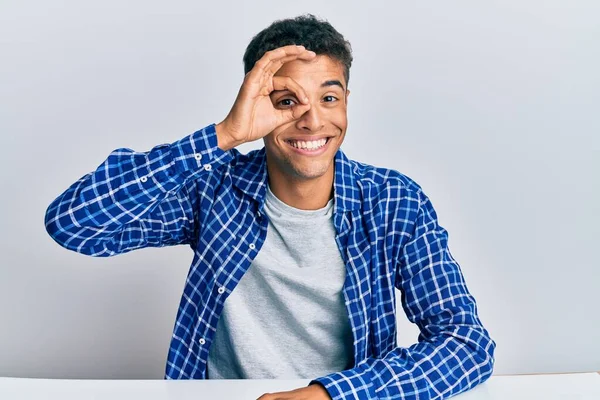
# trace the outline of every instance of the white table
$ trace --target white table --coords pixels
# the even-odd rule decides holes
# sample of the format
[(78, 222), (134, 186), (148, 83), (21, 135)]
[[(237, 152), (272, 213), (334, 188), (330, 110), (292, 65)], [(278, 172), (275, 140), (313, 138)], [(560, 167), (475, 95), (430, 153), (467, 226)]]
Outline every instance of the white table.
[[(226, 399), (255, 400), (264, 393), (290, 390), (306, 386), (311, 380), (180, 380), (176, 381), (154, 380), (84, 380), (5, 378), (0, 377), (0, 399), (5, 400), (19, 399), (102, 400), (140, 399), (149, 400), (179, 400)], [(519, 400), (524, 399), (547, 400), (600, 400), (600, 375), (596, 373), (577, 374), (524, 375), (508, 376), (492, 376), (489, 380), (466, 393), (453, 397), (459, 400)]]

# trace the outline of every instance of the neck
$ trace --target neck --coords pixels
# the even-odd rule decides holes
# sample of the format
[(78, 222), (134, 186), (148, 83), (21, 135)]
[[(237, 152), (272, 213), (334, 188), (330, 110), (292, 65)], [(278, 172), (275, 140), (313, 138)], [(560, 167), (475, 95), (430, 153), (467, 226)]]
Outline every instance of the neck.
[(325, 174), (317, 178), (311, 179), (302, 179), (292, 178), (283, 174), (275, 168), (271, 168), (267, 161), (267, 166), (269, 185), (271, 190), (276, 197), (288, 205), (295, 208), (303, 210), (315, 210), (325, 207), (334, 194), (333, 186), (334, 176), (334, 162)]

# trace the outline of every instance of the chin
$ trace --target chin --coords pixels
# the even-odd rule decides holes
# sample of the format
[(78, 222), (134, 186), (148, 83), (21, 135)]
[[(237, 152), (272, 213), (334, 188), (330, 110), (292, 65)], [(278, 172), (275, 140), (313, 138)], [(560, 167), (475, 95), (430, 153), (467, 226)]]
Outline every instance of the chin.
[(323, 161), (312, 161), (311, 165), (298, 165), (294, 163), (289, 163), (289, 160), (287, 160), (289, 169), (296, 178), (305, 180), (314, 179), (318, 178), (326, 174), (330, 166), (331, 162)]

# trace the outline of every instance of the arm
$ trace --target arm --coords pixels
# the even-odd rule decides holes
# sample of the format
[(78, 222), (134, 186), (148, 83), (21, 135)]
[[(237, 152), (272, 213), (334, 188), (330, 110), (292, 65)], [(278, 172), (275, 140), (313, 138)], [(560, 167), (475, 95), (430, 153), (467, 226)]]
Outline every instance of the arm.
[(402, 291), (402, 304), (409, 320), (419, 326), (420, 334), (417, 343), (407, 348), (398, 347), (389, 352), (383, 359), (368, 358), (358, 363), (355, 368), (336, 373), (311, 381), (323, 384), (334, 400), (343, 398), (364, 399), (437, 399), (446, 398), (465, 391), (485, 381), (492, 374), (495, 344), (478, 318), (475, 300), (468, 291), (459, 266), (450, 253), (448, 246), (448, 232), (438, 224), (436, 212), (427, 196), (419, 189), (420, 204), (412, 236), (402, 249), (396, 270), (395, 286)]
[[(211, 125), (171, 144), (160, 145), (145, 153), (123, 148), (115, 150), (95, 171), (83, 176), (50, 204), (45, 215), (46, 230), (55, 241), (65, 248), (93, 256), (111, 256), (147, 246), (157, 247), (187, 243), (194, 249), (201, 210), (204, 202), (213, 200), (209, 193), (218, 178), (215, 170), (235, 157), (228, 150), (238, 145), (264, 137), (281, 125), (298, 118), (310, 108), (305, 91), (290, 77), (273, 76), (284, 63), (295, 59), (310, 60), (317, 55), (301, 46), (290, 45), (266, 52), (245, 77), (235, 102), (227, 117), (218, 125)], [(303, 103), (284, 109), (275, 108), (270, 98), (272, 90), (291, 90)]]
[(185, 244), (193, 246), (201, 207), (200, 193), (206, 189), (202, 187), (216, 168), (232, 159), (232, 155), (219, 147), (231, 148), (232, 144), (222, 136), (217, 136), (217, 127), (210, 125), (173, 143), (155, 146), (148, 152), (138, 152), (125, 148), (115, 149), (96, 170), (83, 176), (52, 202), (46, 210), (45, 219), (46, 230), (57, 243), (66, 248), (87, 255), (105, 257), (125, 253), (138, 248)]

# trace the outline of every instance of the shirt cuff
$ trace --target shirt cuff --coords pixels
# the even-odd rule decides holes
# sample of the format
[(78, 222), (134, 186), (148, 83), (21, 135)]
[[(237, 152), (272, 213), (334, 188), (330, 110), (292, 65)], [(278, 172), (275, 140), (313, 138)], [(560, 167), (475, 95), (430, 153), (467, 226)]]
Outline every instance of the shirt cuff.
[(174, 165), (179, 174), (186, 178), (204, 171), (209, 171), (229, 162), (234, 158), (230, 150), (225, 151), (218, 147), (218, 141), (216, 133), (216, 127), (214, 123), (193, 133), (175, 142), (170, 145), (171, 152)]
[(312, 380), (309, 384), (319, 383), (325, 387), (332, 400), (354, 399), (359, 400), (377, 400), (378, 398), (375, 389), (369, 365), (363, 363), (354, 368), (334, 373)]

